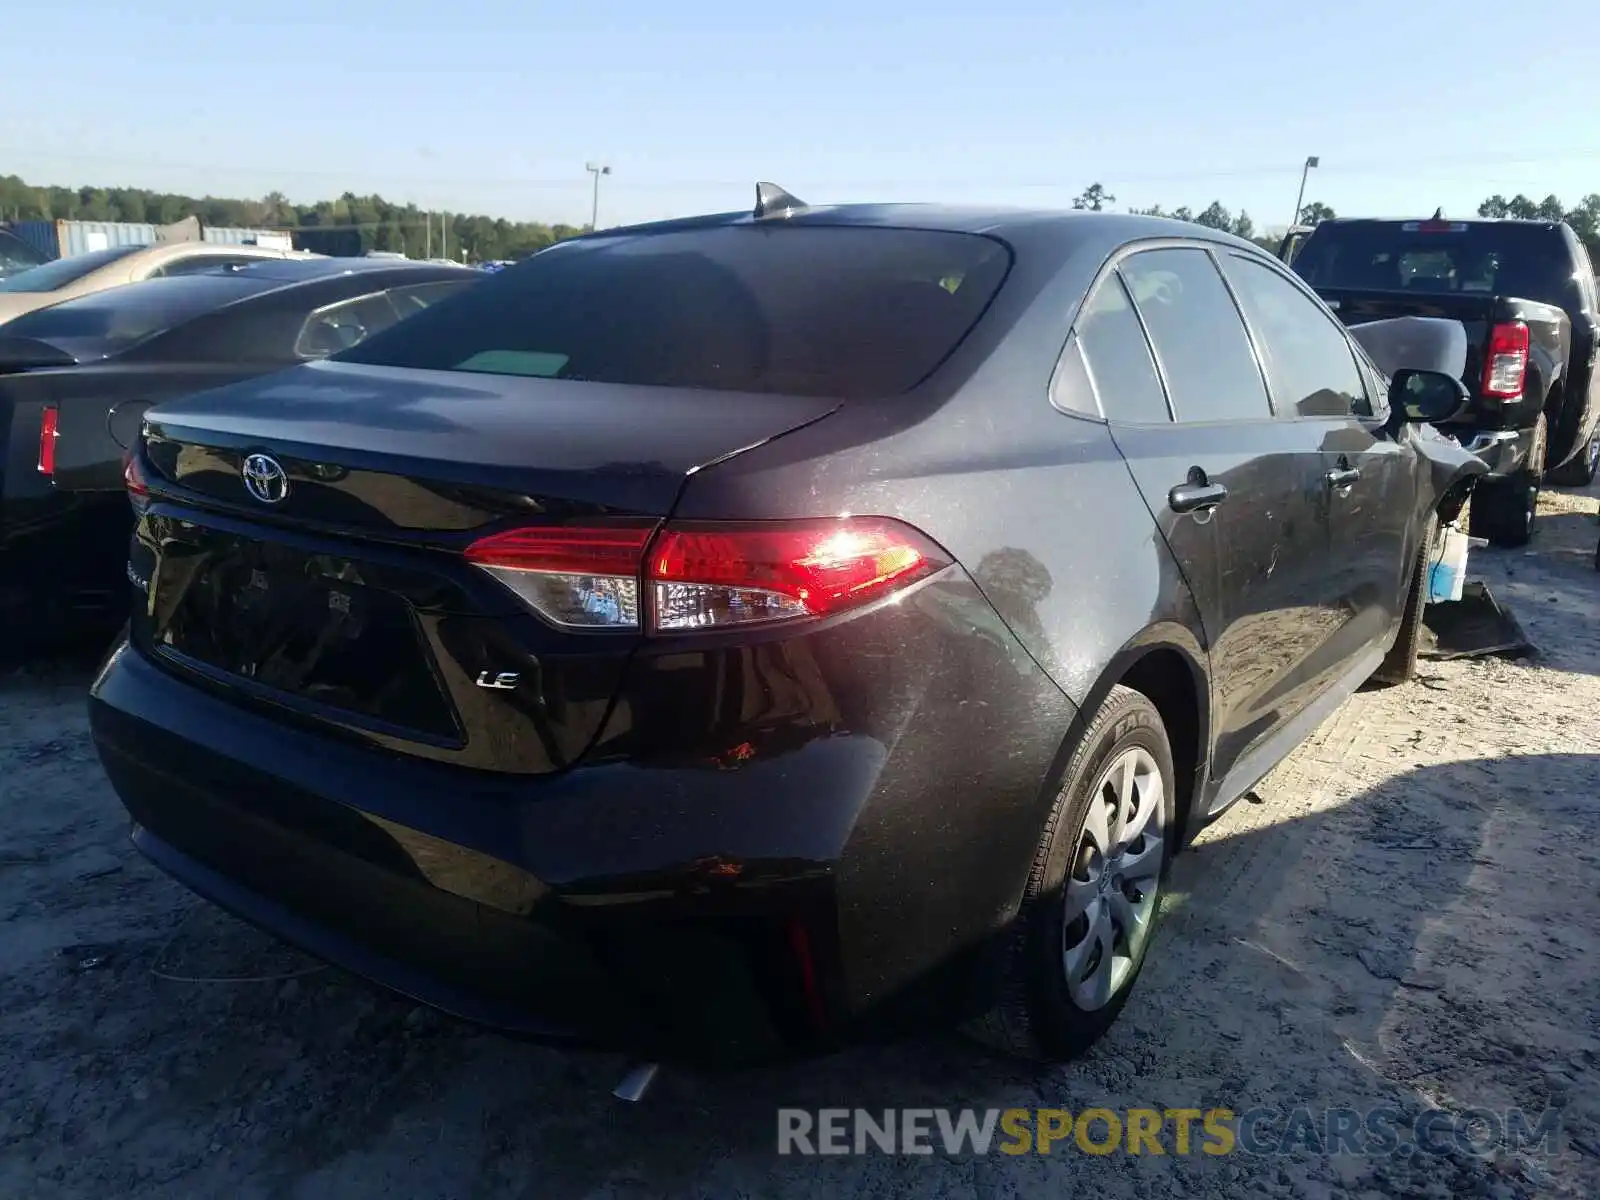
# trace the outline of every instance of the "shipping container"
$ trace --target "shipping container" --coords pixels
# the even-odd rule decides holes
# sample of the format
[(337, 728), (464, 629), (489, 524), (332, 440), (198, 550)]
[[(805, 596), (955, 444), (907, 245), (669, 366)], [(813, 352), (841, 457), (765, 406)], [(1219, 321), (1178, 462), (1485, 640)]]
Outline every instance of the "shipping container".
[[(11, 232), (52, 259), (120, 246), (156, 244), (157, 232), (154, 224), (61, 219), (14, 222), (10, 227)], [(251, 243), (283, 249), (293, 248), (288, 231), (227, 227), (207, 227), (202, 230), (203, 239), (210, 243), (234, 245)]]
[(293, 249), (292, 235), (290, 231), (231, 227), (204, 227), (203, 239), (209, 243), (235, 245), (257, 245), (270, 248), (286, 250)]
[(52, 259), (120, 246), (154, 244), (155, 228), (152, 224), (99, 221), (53, 220), (33, 220), (13, 223), (12, 232)]
[(334, 257), (360, 257), (363, 253), (361, 231), (354, 229), (326, 228), (314, 227), (300, 227), (294, 231), (294, 248)]

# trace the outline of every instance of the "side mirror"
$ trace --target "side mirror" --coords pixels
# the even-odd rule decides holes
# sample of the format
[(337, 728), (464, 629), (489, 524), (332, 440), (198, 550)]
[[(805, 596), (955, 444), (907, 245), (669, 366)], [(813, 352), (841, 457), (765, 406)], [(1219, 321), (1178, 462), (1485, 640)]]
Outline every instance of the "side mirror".
[(1436, 371), (1406, 368), (1396, 371), (1390, 382), (1389, 401), (1391, 411), (1404, 422), (1437, 423), (1447, 421), (1459, 414), (1468, 403), (1470, 396), (1464, 384), (1453, 376)]

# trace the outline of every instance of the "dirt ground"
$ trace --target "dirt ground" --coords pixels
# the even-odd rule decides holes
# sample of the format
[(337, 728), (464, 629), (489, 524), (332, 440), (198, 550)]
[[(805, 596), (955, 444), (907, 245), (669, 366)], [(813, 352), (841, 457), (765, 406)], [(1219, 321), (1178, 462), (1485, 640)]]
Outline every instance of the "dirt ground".
[[(850, 1053), (823, 1062), (734, 1076), (667, 1075), (638, 1107), (609, 1098), (621, 1063), (518, 1044), (444, 1020), (310, 961), (195, 899), (138, 858), (86, 735), (83, 670), (35, 667), (0, 682), (0, 1197), (332, 1197), (1011, 1197), (1448, 1197), (1600, 1196), (1600, 574), (1594, 572), (1595, 497), (1550, 495), (1534, 551), (1475, 553), (1474, 569), (1514, 611), (1542, 654), (1533, 661), (1428, 662), (1418, 684), (1359, 694), (1181, 861), (1155, 955), (1118, 1027), (1084, 1062), (1039, 1073), (982, 1055), (958, 1037)], [(777, 1158), (775, 1109), (828, 1106), (1266, 1108), (1561, 1109), (1560, 1154), (1333, 1156), (1307, 1144), (1283, 1156), (1091, 1156), (1069, 1148), (1046, 1156)]]

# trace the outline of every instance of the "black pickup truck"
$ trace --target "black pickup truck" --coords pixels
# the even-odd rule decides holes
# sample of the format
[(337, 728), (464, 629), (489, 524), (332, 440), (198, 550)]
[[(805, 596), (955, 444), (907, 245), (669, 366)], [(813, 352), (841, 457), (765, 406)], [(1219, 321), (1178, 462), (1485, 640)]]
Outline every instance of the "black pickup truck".
[(1600, 373), (1596, 372), (1600, 311), (1594, 272), (1583, 243), (1566, 223), (1534, 220), (1449, 220), (1437, 215), (1427, 220), (1336, 219), (1323, 222), (1295, 242), (1291, 266), (1348, 325), (1406, 315), (1459, 321), (1468, 335), (1461, 373), (1472, 399), (1458, 420), (1442, 428), (1487, 461), (1491, 473), (1478, 483), (1471, 506), (1470, 532), (1501, 546), (1523, 545), (1532, 535), (1541, 482), (1581, 486), (1593, 481), (1600, 444)]

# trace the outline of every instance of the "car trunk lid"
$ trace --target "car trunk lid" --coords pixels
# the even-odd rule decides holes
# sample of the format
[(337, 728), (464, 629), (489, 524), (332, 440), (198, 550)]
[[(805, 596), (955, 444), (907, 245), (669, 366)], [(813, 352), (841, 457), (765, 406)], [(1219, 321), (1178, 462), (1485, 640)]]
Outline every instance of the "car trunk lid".
[[(670, 514), (685, 478), (695, 470), (827, 415), (838, 401), (432, 372), (326, 362), (159, 405), (147, 412), (142, 460), (153, 492), (136, 534), (129, 574), (142, 597), (134, 621), (134, 639), (157, 657), (241, 699), (399, 751), (494, 771), (539, 774), (570, 766), (601, 729), (627, 660), (643, 635), (635, 631), (565, 629), (542, 620), (496, 579), (467, 560), (465, 549), (487, 534), (518, 526), (607, 521), (656, 522)], [(284, 488), (250, 491), (244, 474), (252, 455)]]
[[(839, 406), (831, 399), (700, 391), (388, 368), (327, 361), (161, 405), (149, 413), (151, 462), (161, 475), (201, 497), (273, 522), (333, 524), (348, 532), (439, 534), (469, 529), (498, 517), (618, 512), (664, 517), (686, 476), (696, 469), (817, 419)], [(246, 455), (269, 450), (287, 471), (290, 492), (281, 503), (264, 507), (246, 492), (241, 471)]]

